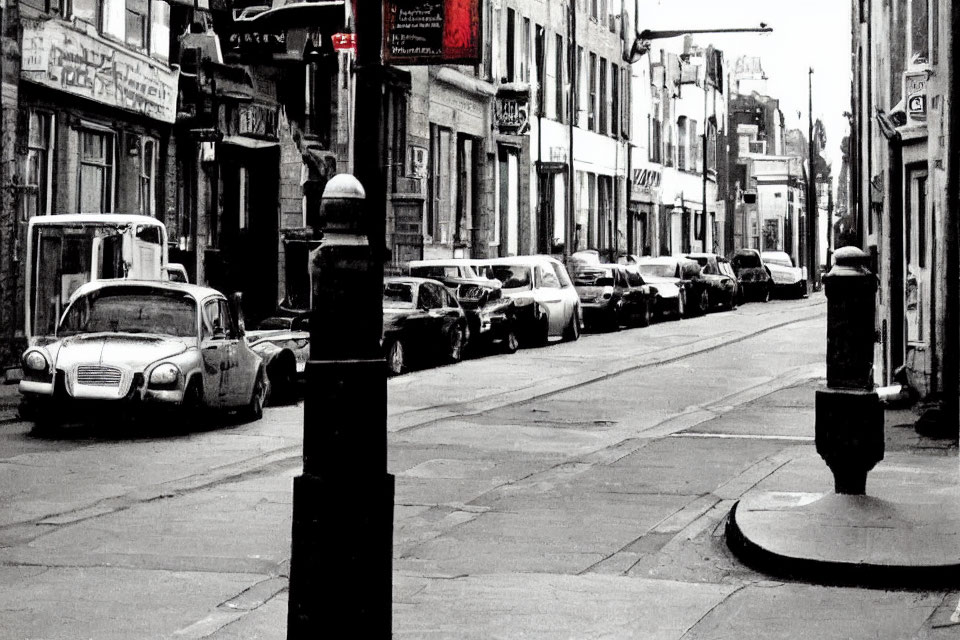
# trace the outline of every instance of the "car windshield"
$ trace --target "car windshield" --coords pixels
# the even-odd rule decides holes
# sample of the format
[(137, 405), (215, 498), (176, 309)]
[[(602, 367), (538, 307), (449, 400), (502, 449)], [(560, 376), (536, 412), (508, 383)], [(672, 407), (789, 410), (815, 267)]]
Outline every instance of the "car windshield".
[(383, 308), (392, 309), (410, 309), (414, 308), (414, 286), (412, 283), (400, 282), (386, 282), (383, 287)]
[(191, 297), (181, 291), (149, 291), (129, 290), (97, 290), (75, 300), (68, 309), (61, 322), (58, 332), (59, 336), (101, 332), (126, 333), (148, 333), (194, 338), (197, 334), (197, 304)]
[(493, 265), (492, 268), (494, 277), (502, 282), (503, 289), (530, 289), (532, 285), (531, 270), (528, 266), (508, 265)]
[(673, 264), (647, 263), (640, 263), (639, 268), (642, 275), (649, 277), (665, 277), (669, 278), (676, 277), (676, 266)]
[(710, 263), (710, 258), (706, 256), (698, 256), (694, 257), (690, 257), (690, 259), (695, 261), (701, 268), (701, 273), (706, 274), (716, 274), (716, 272)]
[(762, 255), (762, 259), (767, 263), (788, 267), (793, 267), (792, 261), (787, 253), (778, 253), (766, 254), (766, 253)]
[(733, 257), (731, 262), (736, 269), (747, 268), (760, 268), (760, 258), (756, 254), (750, 253), (746, 253), (744, 254), (738, 254)]
[(258, 328), (260, 330), (283, 330), (291, 328), (293, 318), (277, 317), (271, 317), (265, 319), (259, 323)]
[(575, 286), (614, 286), (614, 277), (613, 270), (609, 268), (607, 269), (593, 267), (593, 268), (582, 268), (575, 273), (574, 280)]

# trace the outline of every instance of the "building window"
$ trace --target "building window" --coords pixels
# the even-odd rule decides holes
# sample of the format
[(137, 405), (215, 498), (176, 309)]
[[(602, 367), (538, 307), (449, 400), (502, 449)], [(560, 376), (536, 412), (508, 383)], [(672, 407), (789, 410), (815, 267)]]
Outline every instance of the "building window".
[(649, 160), (654, 163), (661, 163), (663, 154), (662, 149), (662, 124), (658, 118), (654, 117), (651, 120), (651, 129), (649, 139)]
[(928, 11), (928, 0), (910, 0), (910, 27), (909, 64), (914, 65), (923, 65), (929, 61), (929, 34)]
[(428, 201), (425, 232), (432, 242), (447, 243), (450, 212), (455, 205), (450, 200), (457, 195), (453, 190), (455, 177), (451, 163), (453, 141), (451, 129), (430, 124), (430, 150), (428, 162)]
[(103, 213), (112, 211), (114, 150), (113, 134), (93, 130), (81, 129), (79, 133), (81, 146), (78, 193), (79, 209), (81, 213)]
[(523, 18), (523, 30), (521, 34), (521, 42), (522, 48), (520, 66), (520, 80), (524, 82), (530, 82), (530, 76), (531, 54), (530, 23), (530, 18)]
[(690, 147), (691, 151), (690, 156), (690, 171), (699, 172), (703, 166), (703, 162), (701, 140), (699, 133), (699, 124), (696, 120), (690, 119), (688, 123)]
[(677, 149), (678, 153), (677, 162), (677, 168), (680, 170), (687, 170), (688, 137), (687, 120), (686, 116), (680, 116), (677, 122), (678, 140)]
[(50, 182), (53, 153), (53, 116), (48, 113), (31, 111), (29, 115), (29, 123), (25, 178), (28, 189), (24, 202), (23, 218), (27, 219), (35, 215), (45, 215), (50, 213), (51, 186)]
[(632, 138), (632, 131), (629, 105), (631, 105), (632, 93), (631, 76), (629, 67), (620, 68), (621, 77), (620, 86), (622, 98), (620, 103), (621, 121), (621, 131), (624, 137), (629, 139)]
[(565, 115), (564, 94), (564, 90), (563, 55), (564, 45), (562, 36), (558, 33), (555, 38), (555, 94), (556, 116), (557, 121), (563, 123), (566, 119)]
[(28, 6), (42, 12), (60, 14), (63, 10), (62, 0), (20, 0), (22, 6)]
[(581, 126), (582, 122), (580, 114), (581, 105), (586, 101), (582, 92), (584, 88), (583, 75), (583, 47), (578, 46), (576, 55), (575, 82), (575, 90), (574, 121), (577, 126)]
[(505, 57), (506, 71), (505, 75), (507, 82), (513, 82), (515, 79), (516, 57), (515, 55), (516, 43), (515, 31), (516, 27), (516, 15), (514, 9), (508, 7), (507, 12), (506, 35), (506, 53)]
[(599, 85), (598, 89), (599, 105), (599, 119), (598, 132), (602, 134), (608, 133), (608, 104), (609, 96), (607, 88), (607, 61), (602, 56), (599, 60)]
[(148, 35), (147, 30), (149, 22), (149, 5), (148, 0), (126, 0), (125, 13), (125, 42), (132, 47), (139, 49), (145, 49), (147, 46)]
[(616, 138), (620, 132), (620, 97), (619, 70), (615, 63), (611, 63), (610, 71), (611, 75), (611, 135)]
[(170, 4), (163, 0), (150, 0), (150, 53), (152, 57), (164, 61), (169, 61), (170, 33)]
[(596, 131), (596, 113), (597, 91), (597, 55), (591, 52), (589, 56), (588, 81), (588, 90), (589, 94), (588, 101), (588, 129), (592, 131)]
[(93, 25), (99, 29), (101, 28), (102, 0), (72, 0), (70, 13), (75, 19), (83, 21)]
[(139, 177), (139, 212), (144, 215), (156, 217), (156, 194), (157, 154), (157, 143), (155, 139), (143, 136), (141, 140), (141, 159)]
[(537, 98), (537, 113), (541, 115), (545, 115), (545, 89), (544, 85), (545, 81), (545, 31), (544, 27), (538, 24), (536, 28), (535, 46), (536, 64)]
[(598, 17), (599, 9), (599, 0), (589, 0), (591, 9), (590, 14), (590, 18), (596, 21)]

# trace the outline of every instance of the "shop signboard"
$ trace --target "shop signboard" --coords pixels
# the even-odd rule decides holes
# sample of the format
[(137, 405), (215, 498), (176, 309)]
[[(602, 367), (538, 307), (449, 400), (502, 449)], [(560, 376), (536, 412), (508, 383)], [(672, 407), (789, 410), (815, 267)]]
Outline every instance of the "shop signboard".
[(55, 20), (36, 20), (22, 19), (23, 36), (21, 79), (114, 107), (137, 113), (156, 120), (171, 123), (175, 122), (178, 91), (179, 69), (169, 67), (146, 56), (135, 53), (99, 37), (75, 30), (69, 24)]
[(519, 89), (501, 88), (497, 91), (495, 103), (495, 124), (499, 133), (505, 135), (521, 135), (527, 132), (529, 128), (529, 90)]
[(231, 121), (228, 129), (230, 134), (273, 141), (278, 140), (278, 131), (279, 109), (278, 105), (273, 105), (255, 102), (239, 103), (234, 106)]
[(481, 62), (480, 33), (480, 0), (386, 0), (384, 4), (383, 57), (386, 64), (405, 65), (458, 64), (476, 65)]
[(652, 203), (659, 201), (659, 193), (661, 185), (662, 173), (659, 167), (650, 166), (648, 167), (637, 167), (633, 168), (631, 176), (631, 200), (635, 201)]

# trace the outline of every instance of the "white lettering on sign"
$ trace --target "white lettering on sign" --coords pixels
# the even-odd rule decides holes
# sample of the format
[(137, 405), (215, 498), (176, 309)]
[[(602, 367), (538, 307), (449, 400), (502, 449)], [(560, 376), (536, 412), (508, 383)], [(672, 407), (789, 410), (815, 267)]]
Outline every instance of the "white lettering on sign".
[(23, 51), (21, 75), (24, 79), (169, 123), (175, 122), (179, 71), (152, 60), (131, 53), (119, 46), (72, 29), (67, 25), (52, 20), (42, 21), (24, 20)]

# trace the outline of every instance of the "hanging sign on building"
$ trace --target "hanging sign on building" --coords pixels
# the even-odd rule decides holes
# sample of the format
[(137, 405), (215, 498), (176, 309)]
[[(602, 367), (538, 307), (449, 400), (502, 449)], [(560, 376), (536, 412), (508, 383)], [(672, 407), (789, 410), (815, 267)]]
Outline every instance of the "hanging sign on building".
[(927, 93), (926, 89), (927, 79), (927, 71), (921, 71), (919, 72), (908, 72), (904, 74), (904, 79), (906, 102), (908, 123), (925, 123), (927, 119)]
[(72, 29), (68, 24), (54, 20), (23, 20), (23, 41), (21, 71), (22, 78), (57, 90), (137, 113), (164, 122), (173, 123), (176, 117), (179, 71), (147, 57), (133, 53), (116, 44)]
[(503, 85), (498, 90), (496, 95), (494, 119), (498, 132), (504, 135), (521, 135), (527, 132), (529, 128), (529, 89)]
[(274, 141), (278, 140), (279, 106), (253, 102), (249, 103), (238, 103), (233, 107), (230, 120), (227, 129), (229, 134)]
[(383, 59), (387, 64), (407, 65), (454, 64), (479, 64), (481, 60), (480, 33), (480, 0), (386, 0), (384, 4), (383, 49)]
[(636, 201), (653, 202), (658, 201), (662, 175), (661, 170), (652, 166), (648, 167), (637, 167), (633, 168), (631, 178), (631, 199)]

